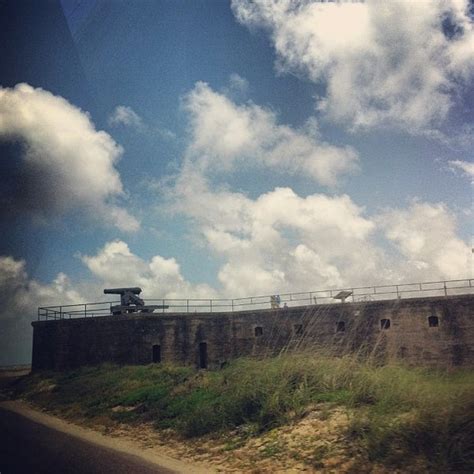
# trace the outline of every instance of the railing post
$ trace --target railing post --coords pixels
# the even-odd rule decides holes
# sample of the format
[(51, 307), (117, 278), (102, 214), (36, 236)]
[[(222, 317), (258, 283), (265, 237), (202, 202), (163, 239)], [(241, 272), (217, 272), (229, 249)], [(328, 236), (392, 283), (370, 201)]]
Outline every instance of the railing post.
[(84, 304), (84, 316), (86, 319), (87, 315), (87, 304)]
[(186, 312), (189, 313), (189, 299), (187, 299), (186, 302)]
[(62, 306), (61, 307), (60, 305), (59, 310), (60, 319), (63, 319)]
[(212, 299), (209, 300), (210, 304), (210, 312), (214, 311), (213, 310), (212, 301)]
[(312, 292), (310, 292), (309, 295), (309, 305), (312, 305)]
[(162, 302), (162, 307), (163, 305), (162, 309), (162, 313), (166, 312), (165, 311), (165, 299), (163, 299)]
[(396, 285), (396, 289), (397, 299), (400, 299), (399, 286), (400, 285)]
[(445, 296), (449, 296), (447, 294), (447, 290), (446, 281), (444, 281), (443, 284), (444, 288), (444, 292)]
[(231, 302), (231, 309), (233, 313), (234, 311), (234, 299), (232, 299)]

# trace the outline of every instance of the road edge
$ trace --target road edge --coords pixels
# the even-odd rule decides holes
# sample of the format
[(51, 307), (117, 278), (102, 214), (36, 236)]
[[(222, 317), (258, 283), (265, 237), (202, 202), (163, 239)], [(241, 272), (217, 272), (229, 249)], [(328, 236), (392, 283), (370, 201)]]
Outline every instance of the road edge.
[(71, 423), (61, 418), (36, 410), (26, 403), (18, 400), (9, 400), (7, 401), (0, 401), (0, 408), (16, 413), (29, 419), (35, 422), (90, 443), (125, 454), (138, 457), (147, 462), (178, 473), (203, 474), (217, 472), (210, 466), (202, 467), (188, 464), (180, 460), (172, 458), (166, 454), (157, 452), (158, 448), (144, 448), (131, 441), (118, 438), (109, 437), (92, 429)]

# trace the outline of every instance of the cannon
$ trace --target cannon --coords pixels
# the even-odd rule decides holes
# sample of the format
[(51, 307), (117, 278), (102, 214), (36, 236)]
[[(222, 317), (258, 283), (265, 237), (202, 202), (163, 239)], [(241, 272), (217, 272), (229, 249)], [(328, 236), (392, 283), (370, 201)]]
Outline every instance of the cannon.
[(152, 312), (156, 309), (167, 309), (169, 305), (145, 305), (144, 300), (137, 296), (143, 291), (138, 287), (130, 287), (128, 288), (122, 288), (104, 289), (104, 294), (115, 294), (120, 295), (121, 301), (120, 305), (115, 305), (110, 308), (112, 314), (116, 315), (139, 312), (144, 313)]

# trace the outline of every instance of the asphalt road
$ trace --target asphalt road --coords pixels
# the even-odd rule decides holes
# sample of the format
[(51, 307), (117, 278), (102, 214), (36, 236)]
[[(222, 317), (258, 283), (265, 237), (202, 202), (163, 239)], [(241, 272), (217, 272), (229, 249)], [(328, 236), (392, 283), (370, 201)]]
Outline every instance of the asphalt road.
[(136, 456), (127, 454), (94, 444), (68, 434), (53, 429), (29, 419), (17, 413), (0, 408), (0, 474), (57, 474), (135, 474), (154, 474), (159, 473), (166, 474), (174, 472), (143, 460)]

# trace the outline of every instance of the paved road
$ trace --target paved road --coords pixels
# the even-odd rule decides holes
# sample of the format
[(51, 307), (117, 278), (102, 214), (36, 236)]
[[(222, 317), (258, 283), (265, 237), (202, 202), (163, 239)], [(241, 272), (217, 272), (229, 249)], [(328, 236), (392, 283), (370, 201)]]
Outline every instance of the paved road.
[(102, 474), (154, 474), (158, 473), (167, 474), (174, 472), (143, 460), (138, 457), (93, 444), (68, 434), (47, 427), (17, 413), (0, 408), (0, 474), (7, 474)]

